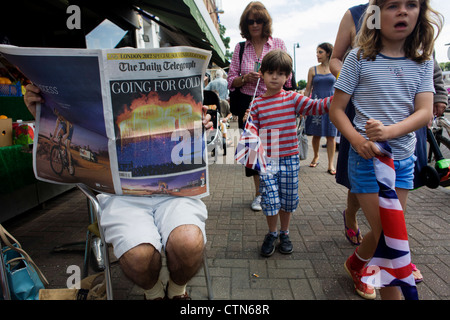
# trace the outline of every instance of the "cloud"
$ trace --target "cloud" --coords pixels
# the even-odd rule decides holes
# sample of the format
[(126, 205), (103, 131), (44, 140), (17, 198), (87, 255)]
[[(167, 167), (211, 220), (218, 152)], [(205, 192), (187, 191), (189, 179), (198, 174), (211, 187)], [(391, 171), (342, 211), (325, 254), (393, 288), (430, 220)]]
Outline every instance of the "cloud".
[[(334, 44), (340, 21), (348, 8), (366, 2), (362, 0), (265, 0), (261, 1), (267, 8), (273, 19), (273, 36), (283, 39), (286, 44), (288, 52), (293, 55), (293, 47), (295, 43), (299, 43), (301, 47), (295, 50), (297, 71), (297, 80), (306, 78), (309, 67), (317, 64), (315, 52), (317, 45), (323, 42), (329, 42)], [(230, 37), (230, 50), (233, 51), (236, 44), (242, 40), (238, 26), (240, 17), (249, 1), (235, 0), (225, 0), (221, 2), (225, 13), (220, 16), (221, 23), (227, 28), (225, 36)], [(450, 26), (448, 21), (436, 43), (437, 61), (447, 61), (447, 48), (445, 44), (450, 43)], [(450, 8), (448, 0), (431, 0), (431, 6), (443, 14), (450, 22)]]

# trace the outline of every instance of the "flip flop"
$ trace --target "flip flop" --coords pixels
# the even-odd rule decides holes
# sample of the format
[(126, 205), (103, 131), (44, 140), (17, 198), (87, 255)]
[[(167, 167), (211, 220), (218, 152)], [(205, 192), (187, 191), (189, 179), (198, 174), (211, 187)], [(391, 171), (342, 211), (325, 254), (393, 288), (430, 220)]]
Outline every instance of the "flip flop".
[(328, 169), (327, 172), (331, 175), (336, 175), (336, 170), (334, 170)]
[(310, 167), (314, 168), (318, 166), (319, 162), (311, 162), (309, 166)]
[[(344, 210), (343, 213), (344, 223), (345, 231), (345, 235), (347, 239), (351, 244), (356, 246), (361, 244), (358, 239), (360, 234), (360, 230), (359, 227), (357, 232), (356, 232), (352, 229), (347, 227), (346, 225), (346, 221), (345, 214), (346, 210)], [(356, 237), (357, 241), (355, 242), (354, 243), (351, 239), (352, 237)]]
[(423, 281), (423, 277), (420, 271), (421, 270), (418, 270), (415, 264), (411, 263), (411, 267), (412, 267), (413, 274), (415, 281), (416, 284), (421, 282)]

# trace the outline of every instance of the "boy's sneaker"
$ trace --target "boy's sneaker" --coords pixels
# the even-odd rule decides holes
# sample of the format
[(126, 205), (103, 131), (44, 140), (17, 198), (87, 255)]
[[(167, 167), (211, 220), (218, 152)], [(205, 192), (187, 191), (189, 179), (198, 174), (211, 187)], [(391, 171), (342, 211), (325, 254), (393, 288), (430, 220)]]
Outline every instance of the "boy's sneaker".
[(354, 287), (357, 293), (362, 297), (366, 299), (375, 299), (376, 297), (376, 293), (374, 288), (362, 282), (361, 280), (362, 274), (350, 268), (350, 259), (351, 258), (347, 259), (344, 265), (345, 269), (350, 276), (352, 277), (354, 285)]
[(280, 243), (278, 247), (279, 252), (283, 254), (291, 254), (293, 251), (293, 246), (288, 234), (280, 233)]
[(256, 211), (260, 211), (262, 210), (261, 203), (261, 195), (257, 195), (259, 196), (256, 196), (251, 205), (252, 210)]
[(277, 239), (277, 237), (276, 237), (270, 233), (268, 233), (265, 237), (264, 241), (261, 248), (261, 252), (260, 252), (262, 256), (269, 257), (274, 253), (275, 249), (275, 243)]

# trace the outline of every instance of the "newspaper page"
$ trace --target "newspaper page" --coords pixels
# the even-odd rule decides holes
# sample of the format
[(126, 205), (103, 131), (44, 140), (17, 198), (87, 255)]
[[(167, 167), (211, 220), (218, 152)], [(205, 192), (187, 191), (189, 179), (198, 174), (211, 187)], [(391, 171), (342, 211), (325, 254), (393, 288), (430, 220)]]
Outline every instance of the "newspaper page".
[(97, 191), (111, 194), (140, 196), (163, 195), (183, 196), (199, 198), (209, 195), (208, 171), (205, 134), (202, 124), (203, 80), (211, 54), (207, 51), (189, 47), (174, 47), (158, 49), (135, 49), (131, 48), (106, 50), (39, 48), (26, 48), (0, 45), (0, 51), (7, 60), (13, 64), (40, 89), (45, 102), (37, 107), (35, 140), (33, 150), (33, 166), (36, 177), (43, 181), (68, 184), (82, 183)]

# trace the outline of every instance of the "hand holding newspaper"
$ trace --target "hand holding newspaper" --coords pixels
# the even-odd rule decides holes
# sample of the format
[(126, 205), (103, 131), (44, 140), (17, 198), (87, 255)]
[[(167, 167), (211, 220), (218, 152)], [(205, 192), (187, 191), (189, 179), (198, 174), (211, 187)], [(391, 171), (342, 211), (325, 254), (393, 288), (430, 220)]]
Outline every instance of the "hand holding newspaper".
[(33, 152), (33, 166), (36, 177), (43, 181), (68, 184), (83, 183), (96, 191), (113, 194), (146, 196), (153, 195), (166, 195), (196, 197), (203, 197), (209, 195), (207, 156), (202, 124), (203, 88), (203, 79), (211, 54), (207, 51), (189, 47), (175, 47), (159, 49), (117, 49), (109, 50), (26, 48), (0, 45), (0, 53), (40, 89), (45, 102), (37, 108), (35, 138)]

